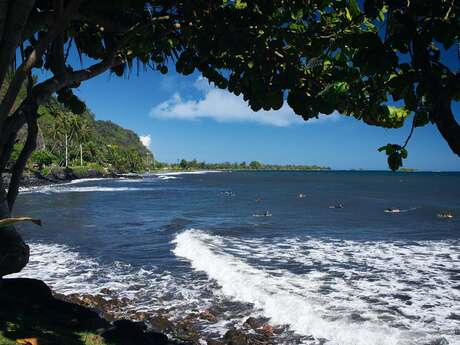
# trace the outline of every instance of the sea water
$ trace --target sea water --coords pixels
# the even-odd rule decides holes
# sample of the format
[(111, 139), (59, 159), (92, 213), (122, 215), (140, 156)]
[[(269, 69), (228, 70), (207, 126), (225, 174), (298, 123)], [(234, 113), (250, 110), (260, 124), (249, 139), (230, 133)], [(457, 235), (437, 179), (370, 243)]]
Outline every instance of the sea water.
[[(284, 327), (284, 332), (274, 339), (279, 344), (315, 344), (319, 341), (339, 345), (371, 345), (460, 344), (460, 173), (319, 172), (211, 172), (196, 174), (153, 174), (141, 179), (82, 180), (71, 183), (23, 190), (17, 202), (16, 214), (41, 217), (44, 227), (23, 226), (21, 232), (31, 247), (30, 264), (18, 275), (43, 279), (57, 292), (98, 294), (103, 287), (118, 297), (127, 297), (130, 301), (125, 311), (155, 312), (161, 308), (173, 319), (183, 317), (192, 311), (216, 308), (220, 310), (217, 323), (202, 323), (203, 338), (220, 336), (230, 327), (239, 326), (250, 316), (265, 317), (271, 325)], [(454, 219), (441, 219), (436, 214), (448, 211), (453, 213)], [(397, 208), (405, 212), (385, 213), (386, 208)]]

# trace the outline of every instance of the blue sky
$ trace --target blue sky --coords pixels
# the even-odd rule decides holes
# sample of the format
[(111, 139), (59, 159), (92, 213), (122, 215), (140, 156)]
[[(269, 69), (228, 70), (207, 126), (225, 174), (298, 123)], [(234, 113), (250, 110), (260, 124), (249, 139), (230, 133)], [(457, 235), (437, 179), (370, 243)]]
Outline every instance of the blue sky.
[[(210, 162), (258, 160), (267, 163), (290, 164), (315, 164), (329, 166), (335, 169), (387, 169), (386, 156), (376, 149), (388, 143), (403, 143), (410, 129), (410, 121), (401, 129), (385, 129), (366, 125), (359, 121), (339, 115), (325, 116), (315, 121), (304, 122), (286, 106), (275, 112), (252, 112), (242, 99), (211, 86), (197, 73), (185, 77), (177, 74), (172, 66), (167, 76), (151, 70), (132, 73), (129, 77), (120, 78), (107, 73), (84, 83), (75, 92), (95, 114), (97, 119), (110, 120), (134, 131), (140, 135), (150, 138), (150, 147), (159, 161), (174, 162), (181, 158), (204, 160)], [(460, 170), (460, 159), (450, 151), (449, 147), (433, 125), (416, 129), (409, 145), (409, 157), (404, 166), (421, 170)], [(460, 114), (460, 105), (454, 106), (456, 114)]]

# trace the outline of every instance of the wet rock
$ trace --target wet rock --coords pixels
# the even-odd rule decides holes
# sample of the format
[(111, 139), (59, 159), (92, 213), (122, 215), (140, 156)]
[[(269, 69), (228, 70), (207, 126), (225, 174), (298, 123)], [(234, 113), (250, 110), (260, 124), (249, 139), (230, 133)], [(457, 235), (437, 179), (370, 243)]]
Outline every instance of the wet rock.
[(112, 294), (112, 290), (111, 290), (108, 288), (102, 288), (100, 291), (100, 293), (105, 294)]
[(226, 332), (223, 339), (224, 339), (225, 344), (230, 345), (248, 345), (248, 337), (246, 334), (239, 330), (235, 329), (230, 329), (230, 330)]
[(428, 343), (425, 344), (428, 345), (449, 345), (449, 342), (443, 337), (441, 338), (434, 339), (433, 341), (432, 341)]
[(448, 319), (460, 321), (460, 314), (452, 313), (446, 318)]
[(264, 324), (261, 329), (258, 329), (257, 332), (262, 335), (266, 337), (270, 337), (274, 335), (273, 328), (272, 326), (268, 324)]
[(411, 299), (411, 297), (407, 295), (403, 294), (392, 294), (393, 297), (402, 301), (407, 301)]
[(124, 309), (130, 302), (130, 300), (126, 298), (120, 298), (122, 299), (115, 298), (107, 299), (102, 295), (98, 294), (98, 295), (81, 294), (75, 293), (76, 294), (63, 295), (55, 294), (56, 297), (72, 303), (78, 304), (83, 306), (92, 308), (99, 311), (105, 318), (111, 321), (116, 319), (120, 314), (123, 314)]
[(139, 344), (148, 345), (164, 345), (169, 344), (167, 336), (163, 334), (155, 332), (146, 332), (146, 327), (144, 323), (140, 322), (134, 322), (126, 320), (121, 320), (113, 322), (113, 327), (101, 334), (106, 340), (111, 341), (125, 345), (135, 345)]
[(135, 322), (127, 320), (118, 320), (113, 323), (114, 326), (119, 329), (128, 332), (126, 333), (135, 332), (142, 332), (146, 330), (147, 328), (145, 324), (141, 322)]
[(288, 326), (284, 325), (280, 325), (282, 326), (277, 326), (273, 327), (273, 332), (276, 336), (277, 335), (281, 334), (287, 330)]
[(150, 318), (148, 322), (152, 329), (158, 332), (169, 332), (173, 330), (174, 328), (174, 324), (165, 317), (161, 315), (159, 315), (152, 318)]
[(361, 314), (355, 313), (353, 313), (350, 315), (350, 319), (353, 321), (358, 322), (364, 322), (370, 319), (367, 318), (363, 318), (365, 317), (361, 316)]
[(207, 321), (213, 323), (217, 322), (217, 317), (208, 310), (204, 310), (199, 314), (199, 318)]
[[(12, 226), (3, 227), (0, 232), (0, 278), (6, 275), (19, 272), (25, 267), (29, 260), (29, 246), (25, 244), (22, 238)], [(0, 214), (2, 214), (1, 209)]]
[(243, 326), (255, 330), (262, 327), (265, 324), (266, 320), (267, 319), (260, 318), (250, 317), (244, 322)]
[(200, 337), (198, 332), (193, 323), (194, 319), (194, 314), (186, 316), (186, 318), (178, 322), (174, 327), (172, 334), (177, 338), (183, 341), (191, 342), (198, 345)]
[(225, 343), (221, 341), (217, 340), (216, 340), (210, 339), (212, 340), (207, 340), (207, 345), (225, 345)]
[[(12, 279), (4, 279), (0, 280), (0, 304), (19, 303), (26, 305), (43, 304), (49, 304), (52, 300), (52, 294), (50, 289), (44, 282), (35, 279), (21, 278), (16, 278)], [(17, 296), (19, 300), (15, 300)]]
[(137, 321), (146, 321), (150, 318), (150, 314), (146, 312), (134, 312), (129, 315), (130, 320), (131, 319)]
[(413, 315), (408, 313), (402, 309), (398, 307), (391, 307), (390, 310), (392, 310), (408, 319), (415, 320), (420, 319), (420, 316), (417, 315)]

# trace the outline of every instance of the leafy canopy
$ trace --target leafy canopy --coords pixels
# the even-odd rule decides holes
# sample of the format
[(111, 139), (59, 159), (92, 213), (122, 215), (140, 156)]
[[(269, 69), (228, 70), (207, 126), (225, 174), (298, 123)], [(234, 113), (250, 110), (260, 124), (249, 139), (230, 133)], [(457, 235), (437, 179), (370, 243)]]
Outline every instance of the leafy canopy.
[[(244, 97), (253, 110), (279, 109), (286, 101), (295, 112), (306, 120), (335, 112), (361, 120), (368, 124), (389, 128), (399, 128), (410, 116), (414, 128), (434, 123), (453, 151), (460, 156), (460, 128), (452, 112), (452, 103), (460, 98), (460, 74), (445, 62), (445, 55), (458, 49), (460, 26), (460, 2), (447, 0), (417, 0), (413, 1), (391, 0), (283, 0), (265, 1), (197, 0), (167, 1), (115, 0), (111, 2), (76, 0), (5, 1), (17, 20), (24, 18), (23, 26), (11, 24), (11, 31), (1, 30), (3, 23), (0, 15), (0, 35), (2, 39), (1, 61), (7, 54), (7, 42), (15, 42), (14, 51), (20, 51), (23, 63), (15, 65), (13, 82), (0, 105), (0, 131), (4, 130), (5, 114), (10, 115), (21, 84), (34, 67), (49, 71), (50, 78), (29, 88), (27, 102), (41, 104), (55, 92), (58, 100), (76, 113), (84, 113), (85, 105), (72, 91), (85, 81), (109, 69), (118, 77), (141, 66), (167, 73), (172, 60), (178, 72), (187, 75), (197, 70), (217, 86)], [(388, 155), (391, 169), (398, 169), (407, 155), (407, 140), (403, 145), (389, 144), (383, 149)], [(68, 57), (72, 50), (96, 63), (82, 70), (70, 64)], [(8, 65), (0, 65), (0, 86), (3, 81), (5, 66), (14, 66), (11, 53)], [(15, 19), (6, 17), (5, 28)]]

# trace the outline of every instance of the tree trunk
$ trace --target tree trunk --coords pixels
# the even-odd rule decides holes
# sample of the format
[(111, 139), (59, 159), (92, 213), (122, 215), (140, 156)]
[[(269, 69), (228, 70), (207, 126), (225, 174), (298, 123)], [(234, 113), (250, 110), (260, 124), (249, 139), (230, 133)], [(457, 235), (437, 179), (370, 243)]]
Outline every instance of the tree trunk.
[(439, 131), (448, 144), (451, 149), (456, 155), (460, 157), (460, 126), (456, 120), (453, 113), (450, 104), (451, 103), (447, 101), (438, 104), (435, 114), (431, 117), (435, 119), (436, 125)]
[[(0, 228), (0, 279), (5, 275), (19, 272), (29, 262), (29, 247), (24, 242), (13, 226)], [(0, 218), (9, 217), (10, 213), (9, 208), (7, 204), (6, 195), (2, 179), (0, 174)]]

